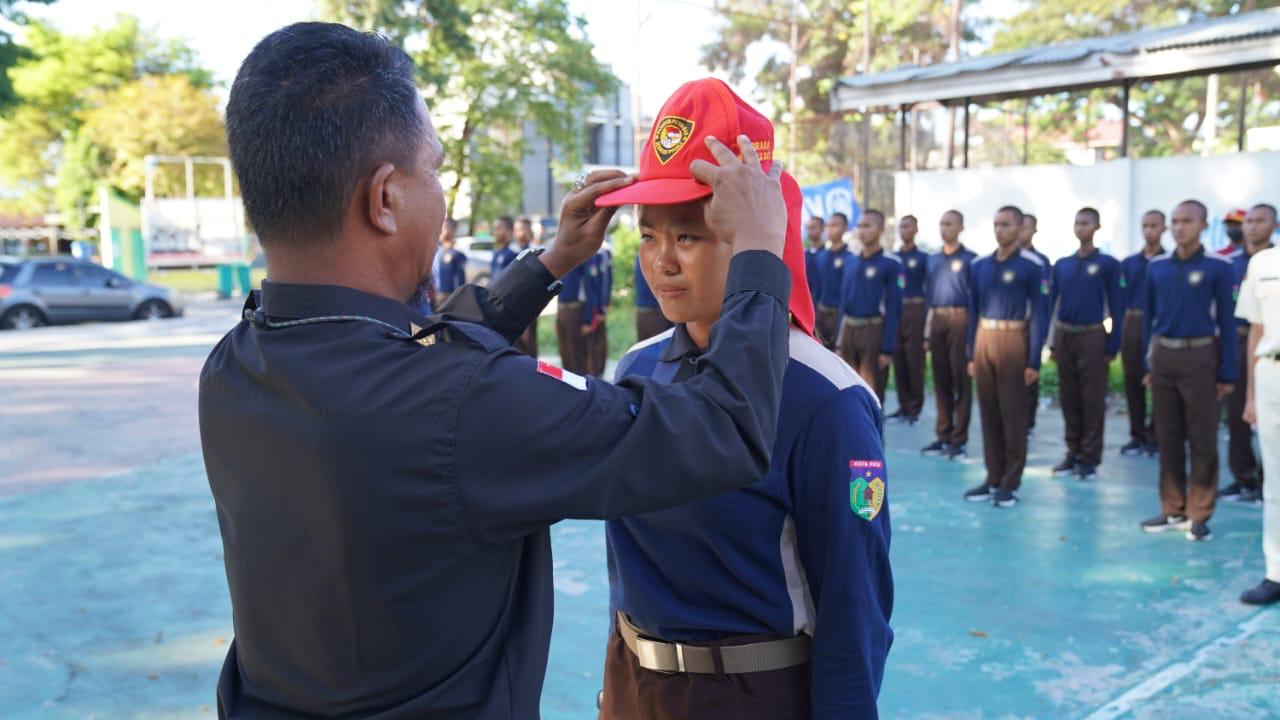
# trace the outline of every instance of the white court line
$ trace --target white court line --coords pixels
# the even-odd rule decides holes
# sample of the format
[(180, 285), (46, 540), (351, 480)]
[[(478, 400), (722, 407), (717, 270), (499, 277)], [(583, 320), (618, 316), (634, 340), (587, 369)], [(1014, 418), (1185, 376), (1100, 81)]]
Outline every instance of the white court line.
[(1195, 671), (1217, 651), (1248, 638), (1263, 626), (1273, 614), (1261, 609), (1247, 620), (1237, 625), (1233, 634), (1221, 636), (1203, 645), (1187, 660), (1175, 662), (1166, 666), (1145, 681), (1132, 688), (1086, 717), (1085, 720), (1113, 720), (1130, 712), (1140, 703), (1152, 697)]

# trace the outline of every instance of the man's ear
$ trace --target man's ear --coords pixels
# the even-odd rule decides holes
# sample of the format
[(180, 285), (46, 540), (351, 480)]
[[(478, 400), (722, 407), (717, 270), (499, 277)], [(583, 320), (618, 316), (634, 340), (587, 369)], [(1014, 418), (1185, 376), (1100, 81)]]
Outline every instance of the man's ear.
[(388, 235), (395, 234), (398, 230), (395, 215), (399, 198), (395, 196), (395, 189), (390, 179), (395, 169), (391, 163), (383, 163), (372, 172), (367, 183), (366, 196), (368, 219), (371, 225), (381, 232)]

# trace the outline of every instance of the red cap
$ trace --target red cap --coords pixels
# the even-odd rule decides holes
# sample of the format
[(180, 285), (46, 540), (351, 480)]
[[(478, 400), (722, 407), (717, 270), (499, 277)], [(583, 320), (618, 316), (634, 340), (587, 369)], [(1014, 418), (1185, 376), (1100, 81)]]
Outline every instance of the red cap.
[(1224, 215), (1224, 222), (1228, 222), (1243, 223), (1246, 217), (1247, 213), (1244, 209), (1233, 209)]
[[(734, 93), (722, 80), (708, 78), (685, 83), (664, 103), (641, 153), (638, 181), (631, 185), (601, 196), (595, 202), (600, 208), (631, 204), (648, 205), (680, 204), (709, 196), (713, 190), (693, 178), (690, 168), (695, 159), (717, 163), (706, 145), (706, 137), (715, 137), (727, 146), (736, 149), (738, 135), (745, 135), (751, 140), (766, 171), (772, 167), (774, 131), (772, 123)], [(804, 250), (801, 235), (802, 194), (794, 178), (784, 172), (780, 181), (788, 214), (784, 260), (793, 277), (789, 307), (795, 324), (812, 336), (815, 314), (805, 274)]]

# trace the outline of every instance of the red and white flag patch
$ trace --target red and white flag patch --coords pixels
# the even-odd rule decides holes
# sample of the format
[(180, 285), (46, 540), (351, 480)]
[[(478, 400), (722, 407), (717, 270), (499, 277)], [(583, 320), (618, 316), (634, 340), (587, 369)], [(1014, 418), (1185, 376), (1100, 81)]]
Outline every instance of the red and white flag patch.
[(544, 361), (537, 361), (537, 372), (562, 382), (580, 391), (587, 391), (587, 381), (585, 377), (550, 364)]

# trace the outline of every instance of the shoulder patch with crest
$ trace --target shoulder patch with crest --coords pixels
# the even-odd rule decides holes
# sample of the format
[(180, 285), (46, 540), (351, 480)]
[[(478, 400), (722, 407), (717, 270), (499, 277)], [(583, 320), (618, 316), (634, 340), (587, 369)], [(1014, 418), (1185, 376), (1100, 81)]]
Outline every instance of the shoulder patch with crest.
[(851, 480), (849, 488), (851, 510), (860, 517), (868, 521), (874, 520), (882, 508), (885, 495), (885, 484), (883, 479), (884, 465), (882, 461), (872, 460), (851, 460), (849, 463)]

